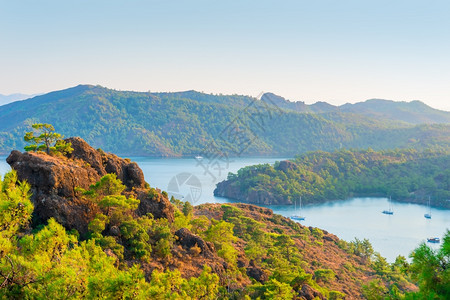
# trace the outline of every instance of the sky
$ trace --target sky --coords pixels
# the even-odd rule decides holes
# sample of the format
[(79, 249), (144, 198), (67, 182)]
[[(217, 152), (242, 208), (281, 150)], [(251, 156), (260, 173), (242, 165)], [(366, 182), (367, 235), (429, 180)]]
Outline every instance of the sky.
[(324, 101), (337, 105), (377, 98), (401, 101), (421, 100), (432, 107), (450, 111), (450, 1), (383, 1), (335, 1), (266, 1), (232, 1), (120, 0), (22, 0), (18, 1), (0, 0), (0, 94), (22, 93), (33, 94), (58, 90), (81, 84), (98, 84), (112, 89), (156, 92), (194, 90), (210, 93), (237, 94), (256, 96), (263, 92), (272, 92), (291, 100), (309, 103)]

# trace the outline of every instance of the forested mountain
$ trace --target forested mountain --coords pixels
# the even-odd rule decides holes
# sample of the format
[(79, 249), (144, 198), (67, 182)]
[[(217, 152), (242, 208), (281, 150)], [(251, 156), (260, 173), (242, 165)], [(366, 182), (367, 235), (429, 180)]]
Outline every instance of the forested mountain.
[(380, 120), (387, 121), (399, 121), (411, 124), (450, 124), (450, 112), (434, 109), (422, 102), (417, 100), (409, 102), (398, 102), (389, 100), (377, 99), (371, 99), (366, 101), (353, 104), (348, 103), (340, 106), (336, 106), (323, 102), (318, 102), (309, 105), (300, 101), (292, 102), (280, 96), (271, 93), (267, 93), (262, 96), (272, 99), (279, 107), (305, 113), (323, 113), (338, 112), (358, 114)]
[[(67, 136), (78, 135), (96, 147), (118, 154), (152, 156), (181, 156), (206, 155), (213, 147), (215, 152), (230, 156), (245, 155), (293, 155), (307, 151), (322, 150), (334, 150), (342, 147), (384, 149), (397, 147), (422, 149), (427, 148), (450, 148), (450, 125), (440, 124), (429, 125), (423, 124), (415, 126), (393, 120), (389, 121), (372, 118), (359, 114), (335, 111), (326, 113), (302, 113), (292, 110), (287, 101), (266, 95), (260, 100), (245, 96), (233, 95), (212, 95), (191, 91), (175, 93), (148, 93), (111, 90), (99, 86), (81, 85), (75, 87), (0, 106), (0, 153), (7, 154), (13, 149), (20, 149), (24, 147), (23, 137), (31, 123), (49, 123), (54, 125), (57, 131)], [(327, 104), (316, 104), (316, 112), (326, 110)]]
[(342, 112), (348, 112), (362, 114), (370, 117), (382, 119), (398, 120), (413, 124), (421, 124), (425, 123), (429, 124), (436, 123), (441, 123), (450, 124), (450, 112), (434, 109), (422, 102), (417, 100), (410, 102), (397, 102), (388, 100), (376, 99), (372, 99), (366, 101), (353, 104), (346, 104), (339, 107)]
[(378, 196), (391, 197), (395, 200), (421, 203), (425, 204), (430, 196), (434, 206), (450, 208), (450, 171), (448, 167), (450, 163), (450, 152), (429, 151), (419, 152), (415, 150), (401, 150), (376, 152), (370, 149), (357, 151), (344, 150), (332, 152), (317, 151), (299, 155), (293, 160), (277, 162), (274, 166), (267, 164), (246, 167), (238, 170), (237, 174), (229, 174), (227, 180), (218, 184), (214, 194), (253, 204), (291, 204), (301, 196), (304, 203), (318, 203), (331, 200), (339, 200), (354, 196)]

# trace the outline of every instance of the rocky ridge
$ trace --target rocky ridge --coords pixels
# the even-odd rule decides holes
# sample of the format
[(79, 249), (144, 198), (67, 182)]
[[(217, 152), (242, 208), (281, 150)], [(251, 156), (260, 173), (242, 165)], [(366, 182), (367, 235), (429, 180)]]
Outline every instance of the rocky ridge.
[(78, 188), (87, 189), (104, 175), (114, 173), (123, 183), (127, 188), (125, 192), (140, 200), (136, 215), (144, 215), (150, 212), (156, 218), (167, 218), (169, 222), (173, 220), (173, 208), (167, 198), (160, 194), (155, 197), (149, 197), (148, 192), (149, 188), (144, 179), (143, 173), (136, 163), (109, 153), (94, 149), (81, 138), (75, 137), (65, 139), (72, 144), (73, 152), (67, 155), (50, 156), (43, 153), (22, 152), (15, 150), (7, 157), (7, 161), (11, 168), (17, 171), (19, 179), (27, 181), (30, 185), (32, 194), (31, 199), (35, 206), (33, 222), (38, 224), (44, 222), (49, 218), (53, 218), (69, 230), (75, 229), (82, 235), (86, 233), (89, 222), (94, 218), (98, 211), (91, 202), (80, 195)]

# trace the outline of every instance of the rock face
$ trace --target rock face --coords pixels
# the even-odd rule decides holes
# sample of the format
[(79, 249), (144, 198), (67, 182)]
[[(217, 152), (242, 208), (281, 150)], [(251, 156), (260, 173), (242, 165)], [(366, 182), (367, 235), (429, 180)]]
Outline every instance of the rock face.
[(88, 164), (101, 176), (103, 176), (109, 173), (115, 173), (120, 180), (130, 189), (135, 188), (145, 188), (145, 183), (144, 176), (142, 171), (135, 162), (130, 162), (129, 160), (123, 159), (113, 154), (105, 154), (103, 151), (94, 149), (82, 139), (78, 137), (73, 137), (65, 140), (66, 142), (70, 142), (72, 144), (73, 152), (67, 156), (68, 158), (81, 160)]
[(175, 232), (175, 234), (178, 238), (178, 243), (188, 250), (192, 247), (196, 245), (200, 248), (201, 252), (199, 253), (203, 256), (207, 258), (213, 258), (215, 253), (215, 249), (212, 243), (209, 242), (205, 242), (203, 239), (196, 235), (192, 233), (186, 228), (181, 228)]
[(314, 289), (308, 285), (304, 284), (306, 285), (303, 285), (299, 294), (298, 295), (299, 298), (302, 299), (310, 300), (317, 299), (325, 299), (325, 297), (319, 292)]
[(182, 246), (185, 250), (189, 251), (192, 247), (196, 246), (200, 248), (199, 256), (204, 257), (199, 261), (191, 257), (190, 264), (197, 265), (198, 268), (202, 268), (205, 263), (209, 265), (214, 273), (216, 273), (221, 277), (223, 276), (228, 268), (227, 264), (222, 258), (217, 255), (214, 245), (210, 242), (205, 241), (200, 237), (196, 235), (191, 232), (186, 228), (181, 228), (174, 233), (177, 238), (177, 243)]
[(169, 222), (173, 220), (173, 209), (168, 199), (161, 194), (149, 196), (149, 190), (146, 186), (143, 173), (136, 163), (118, 157), (93, 148), (80, 138), (70, 138), (65, 141), (72, 143), (73, 153), (66, 156), (51, 156), (41, 153), (23, 153), (13, 150), (7, 159), (12, 169), (16, 170), (20, 180), (25, 180), (30, 184), (32, 193), (31, 199), (35, 206), (33, 221), (37, 223), (43, 222), (52, 217), (68, 229), (76, 229), (82, 234), (87, 233), (87, 225), (99, 211), (91, 201), (81, 197), (75, 188), (87, 189), (104, 175), (114, 172), (127, 188), (126, 194), (131, 194), (142, 201), (137, 212), (140, 216), (151, 212), (156, 218), (167, 218)]
[(173, 221), (174, 217), (173, 207), (166, 197), (159, 193), (149, 193), (147, 189), (138, 189), (140, 190), (135, 190), (136, 198), (140, 200), (140, 203), (137, 210), (137, 214), (140, 216), (147, 215), (145, 214), (150, 213), (156, 218), (167, 218), (171, 222)]
[(250, 262), (250, 266), (248, 267), (246, 272), (248, 276), (252, 277), (253, 278), (257, 281), (261, 283), (263, 283), (267, 281), (268, 280), (268, 276), (264, 271), (264, 270), (256, 265), (252, 259)]
[(293, 170), (297, 168), (297, 165), (295, 163), (288, 160), (283, 160), (285, 161), (280, 161), (280, 162), (277, 169), (281, 170), (286, 173), (290, 170)]

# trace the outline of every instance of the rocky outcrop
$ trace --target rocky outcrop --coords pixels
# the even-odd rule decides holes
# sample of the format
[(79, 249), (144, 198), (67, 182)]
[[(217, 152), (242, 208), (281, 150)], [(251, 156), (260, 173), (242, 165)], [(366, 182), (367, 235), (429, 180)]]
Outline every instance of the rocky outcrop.
[(294, 170), (298, 168), (298, 167), (295, 163), (288, 160), (283, 160), (285, 161), (280, 161), (277, 167), (277, 169), (278, 169), (286, 173), (290, 170)]
[(126, 194), (134, 196), (141, 201), (137, 212), (140, 216), (151, 212), (155, 218), (167, 218), (169, 222), (173, 220), (173, 208), (167, 198), (160, 193), (150, 192), (146, 185), (142, 171), (137, 164), (93, 148), (80, 138), (70, 138), (65, 141), (72, 143), (73, 152), (66, 156), (52, 156), (42, 153), (35, 153), (14, 151), (8, 156), (7, 161), (11, 168), (17, 171), (18, 176), (21, 181), (25, 180), (30, 184), (32, 193), (31, 199), (35, 207), (33, 214), (33, 222), (41, 223), (50, 218), (54, 218), (61, 224), (69, 229), (76, 229), (82, 234), (87, 233), (87, 225), (98, 212), (98, 208), (90, 201), (81, 196), (77, 188), (87, 189), (104, 175), (114, 172), (127, 188)]
[(178, 243), (186, 249), (188, 250), (194, 246), (198, 246), (201, 250), (200, 254), (205, 257), (208, 258), (213, 258), (215, 255), (215, 249), (213, 244), (209, 242), (204, 241), (202, 238), (192, 233), (186, 228), (181, 228), (175, 232), (175, 234), (178, 238)]
[(197, 247), (201, 250), (197, 257), (190, 256), (189, 263), (190, 264), (198, 269), (202, 269), (205, 264), (211, 267), (212, 272), (218, 274), (220, 278), (225, 279), (224, 277), (228, 268), (228, 264), (224, 260), (224, 259), (218, 256), (214, 246), (211, 242), (204, 241), (201, 237), (192, 233), (186, 228), (181, 228), (174, 233), (177, 238), (177, 243), (188, 253), (190, 253), (193, 247)]
[(52, 217), (61, 224), (70, 229), (74, 228), (81, 232), (87, 232), (87, 220), (91, 221), (98, 212), (90, 201), (76, 197), (76, 188), (79, 187), (86, 189), (93, 183), (100, 179), (99, 175), (94, 169), (84, 166), (82, 163), (64, 158), (53, 157), (45, 154), (27, 153), (22, 153), (18, 151), (12, 151), (7, 160), (13, 169), (17, 171), (19, 179), (27, 181), (30, 185), (32, 194), (31, 199), (35, 207), (33, 214), (33, 221), (39, 223), (43, 222)]
[(325, 299), (325, 297), (319, 292), (314, 289), (308, 285), (304, 284), (306, 285), (303, 285), (298, 295), (298, 298), (303, 299), (309, 300), (318, 299)]
[(151, 212), (154, 218), (166, 218), (171, 223), (174, 219), (174, 214), (172, 205), (164, 195), (158, 190), (155, 190), (158, 192), (151, 192), (147, 189), (138, 189), (140, 190), (135, 190), (136, 198), (140, 200), (140, 203), (137, 210), (137, 214), (140, 216), (143, 216)]
[(73, 152), (66, 157), (80, 160), (88, 164), (101, 176), (103, 176), (109, 173), (113, 173), (117, 175), (117, 178), (121, 180), (129, 189), (136, 188), (145, 188), (145, 183), (144, 176), (142, 171), (135, 162), (132, 162), (126, 159), (123, 159), (113, 154), (109, 153), (107, 154), (100, 150), (96, 150), (93, 148), (82, 139), (78, 137), (74, 137), (64, 140), (72, 144)]
[(253, 278), (257, 281), (261, 283), (263, 283), (267, 281), (268, 280), (268, 276), (266, 272), (260, 267), (255, 264), (253, 260), (250, 261), (250, 266), (247, 268), (246, 273), (248, 276)]

